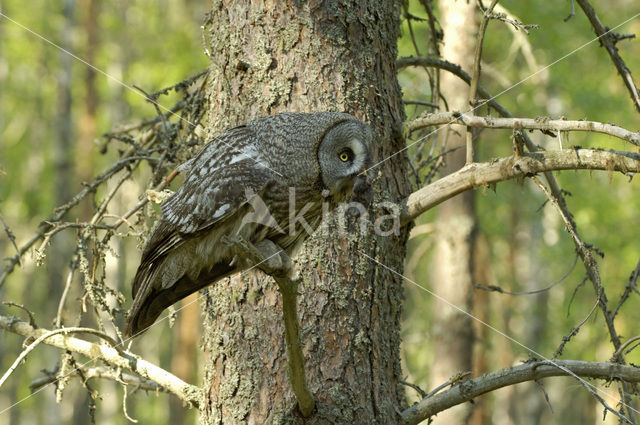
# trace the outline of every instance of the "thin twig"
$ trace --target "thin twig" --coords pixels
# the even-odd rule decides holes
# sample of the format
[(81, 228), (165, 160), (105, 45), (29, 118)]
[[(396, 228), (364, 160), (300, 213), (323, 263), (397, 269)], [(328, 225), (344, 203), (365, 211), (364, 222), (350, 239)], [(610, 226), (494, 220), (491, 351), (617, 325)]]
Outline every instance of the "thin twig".
[(127, 170), (124, 174), (116, 183), (102, 201), (96, 212), (90, 221), (90, 224), (94, 225), (98, 223), (101, 219), (106, 211), (107, 207), (118, 191), (122, 185), (126, 181), (130, 178), (133, 173), (133, 168)]
[(402, 102), (406, 105), (416, 105), (425, 106), (437, 109), (439, 109), (439, 105), (436, 104), (431, 102), (417, 100), (413, 100), (403, 99)]
[(521, 295), (532, 295), (537, 294), (548, 291), (566, 279), (572, 272), (577, 264), (578, 256), (576, 255), (573, 263), (569, 269), (564, 275), (554, 282), (547, 286), (543, 288), (527, 291), (511, 291), (505, 290), (498, 286), (492, 285), (486, 286), (478, 284), (474, 284), (474, 288), (487, 291), (492, 291), (497, 292), (502, 294), (518, 296)]
[(421, 56), (419, 48), (416, 41), (415, 36), (413, 29), (412, 23), (411, 20), (416, 18), (408, 12), (408, 2), (404, 2), (403, 5), (404, 13), (407, 23), (409, 30), (411, 40), (415, 51), (418, 56)]
[(586, 15), (600, 40), (601, 45), (605, 48), (622, 79), (638, 112), (640, 112), (640, 94), (629, 69), (619, 54), (616, 45), (618, 39), (613, 32), (602, 24), (593, 8), (587, 0), (576, 0)]
[[(128, 133), (146, 127), (158, 124), (162, 121), (161, 117), (156, 115), (156, 116), (143, 120), (139, 122), (120, 126), (109, 132), (102, 135), (103, 137), (107, 138), (107, 144), (109, 139), (114, 138), (118, 139), (119, 135)], [(174, 115), (185, 107), (187, 103), (183, 100), (180, 100), (167, 111), (163, 115), (167, 118)], [(100, 150), (103, 151), (107, 146), (101, 146)]]
[(636, 341), (640, 340), (640, 335), (638, 335), (628, 339), (625, 343), (620, 346), (613, 355), (611, 359), (612, 363), (614, 361), (619, 361), (619, 359), (625, 349), (632, 343)]
[(574, 0), (570, 0), (571, 6), (571, 13), (563, 19), (564, 22), (568, 22), (569, 20), (575, 16), (575, 7)]
[(2, 304), (5, 305), (18, 308), (26, 312), (29, 317), (29, 324), (35, 328), (37, 328), (37, 327), (33, 313), (23, 305), (10, 301), (2, 301)]
[(510, 24), (516, 31), (521, 30), (526, 34), (529, 35), (529, 29), (539, 29), (539, 26), (535, 24), (525, 24), (521, 22), (517, 19), (510, 17), (505, 13), (500, 12), (500, 13), (493, 12), (489, 14), (489, 18), (492, 19), (498, 20), (505, 23)]
[[(175, 395), (190, 406), (197, 407), (203, 405), (204, 395), (201, 389), (185, 382), (163, 369), (129, 352), (125, 352), (108, 345), (91, 342), (67, 335), (60, 335), (71, 328), (50, 331), (43, 329), (35, 329), (26, 322), (10, 317), (0, 315), (0, 328), (23, 336), (27, 338), (38, 338), (45, 337), (44, 343), (53, 346), (86, 356), (93, 360), (100, 360), (114, 367), (129, 370), (146, 379), (151, 380), (164, 388), (169, 392)], [(56, 332), (56, 335), (51, 335), (50, 332)]]
[(18, 255), (18, 264), (21, 268), (23, 266), (22, 265), (20, 257), (20, 250), (17, 245), (16, 243), (15, 236), (4, 219), (1, 213), (0, 215), (0, 221), (2, 224), (4, 228), (6, 234), (17, 253)]
[(58, 328), (62, 325), (62, 315), (64, 307), (71, 285), (79, 259), (78, 256), (77, 247), (76, 251), (70, 263), (70, 268), (65, 285), (63, 292), (60, 298), (56, 316), (55, 321), (55, 327)]
[[(479, 83), (481, 67), (481, 60), (483, 43), (491, 12), (498, 2), (498, 0), (493, 0), (487, 10), (483, 10), (483, 18), (478, 31), (475, 49), (472, 76), (470, 86), (468, 101), (470, 108), (468, 112), (472, 117), (475, 113), (476, 105), (476, 99)], [(466, 128), (466, 164), (471, 164), (475, 159), (473, 130), (469, 127)]]
[(593, 314), (596, 310), (599, 304), (599, 297), (597, 297), (596, 301), (591, 309), (585, 318), (577, 325), (573, 328), (571, 330), (567, 335), (563, 336), (561, 343), (554, 353), (552, 358), (555, 359), (560, 356), (561, 356), (567, 343), (570, 341), (573, 336), (577, 335), (581, 328)]
[[(159, 385), (153, 381), (131, 373), (123, 372), (118, 372), (112, 369), (101, 366), (88, 368), (80, 368), (85, 379), (103, 378), (126, 384), (140, 389), (149, 391), (168, 392), (166, 388)], [(40, 388), (57, 381), (56, 372), (46, 371), (46, 375), (42, 377), (34, 379), (31, 383), (29, 387), (32, 393)], [(77, 372), (73, 372), (71, 375), (77, 374)]]
[(425, 398), (427, 395), (428, 394), (417, 385), (409, 382), (405, 380), (399, 380), (399, 383), (403, 385), (407, 386), (413, 389), (423, 398)]
[(616, 317), (620, 309), (625, 302), (631, 294), (631, 292), (636, 292), (639, 296), (640, 294), (637, 288), (637, 281), (640, 275), (640, 260), (639, 260), (634, 270), (631, 274), (629, 278), (629, 282), (626, 286), (624, 291), (616, 307), (612, 313), (613, 318)]

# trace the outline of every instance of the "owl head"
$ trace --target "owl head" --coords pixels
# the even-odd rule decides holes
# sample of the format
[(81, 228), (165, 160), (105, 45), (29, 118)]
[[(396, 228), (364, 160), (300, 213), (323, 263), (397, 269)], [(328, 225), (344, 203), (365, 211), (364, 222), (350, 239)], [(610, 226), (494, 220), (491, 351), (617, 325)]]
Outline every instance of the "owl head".
[(352, 119), (337, 124), (328, 131), (321, 141), (318, 150), (318, 160), (320, 167), (321, 176), (324, 186), (328, 189), (331, 196), (335, 198), (346, 198), (351, 190), (356, 176), (365, 170), (371, 163), (370, 149), (372, 136), (370, 128), (363, 122)]

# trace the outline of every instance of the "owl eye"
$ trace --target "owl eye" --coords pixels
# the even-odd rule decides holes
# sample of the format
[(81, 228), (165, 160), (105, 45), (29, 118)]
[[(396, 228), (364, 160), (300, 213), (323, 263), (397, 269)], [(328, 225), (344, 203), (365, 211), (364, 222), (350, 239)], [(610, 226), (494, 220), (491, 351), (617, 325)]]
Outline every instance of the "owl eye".
[(344, 162), (348, 162), (352, 160), (353, 156), (353, 152), (352, 150), (347, 148), (348, 149), (343, 150), (338, 156), (341, 161)]

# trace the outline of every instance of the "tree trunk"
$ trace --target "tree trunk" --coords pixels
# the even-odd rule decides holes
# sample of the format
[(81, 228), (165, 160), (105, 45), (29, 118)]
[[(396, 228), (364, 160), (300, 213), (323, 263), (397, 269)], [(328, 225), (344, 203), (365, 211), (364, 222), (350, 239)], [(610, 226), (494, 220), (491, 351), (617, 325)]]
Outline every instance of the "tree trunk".
[[(476, 224), (473, 191), (468, 191), (448, 200), (440, 206), (435, 227), (437, 240), (433, 264), (432, 290), (466, 311), (471, 312), (473, 295), (473, 252)], [(433, 301), (433, 330), (434, 362), (431, 366), (431, 388), (437, 387), (459, 373), (472, 370), (473, 332), (471, 318), (438, 300)], [(475, 39), (478, 26), (476, 21), (475, 2), (452, 2), (448, 0), (441, 0), (439, 4), (441, 11), (441, 21), (444, 33), (443, 58), (457, 64), (470, 73), (473, 63)], [(443, 175), (456, 171), (465, 165), (465, 127), (453, 126), (442, 130), (440, 136), (446, 150), (458, 148), (446, 156), (446, 165), (442, 171)], [(451, 110), (465, 111), (469, 109), (468, 97), (469, 87), (462, 81), (448, 72), (441, 77), (441, 93), (447, 103), (441, 102), (443, 111), (447, 106)], [(461, 424), (467, 421), (471, 412), (471, 404), (464, 404), (441, 413), (433, 420), (437, 424)]]
[[(90, 181), (95, 171), (94, 161), (91, 153), (94, 148), (94, 141), (97, 135), (97, 126), (96, 121), (99, 99), (96, 84), (96, 70), (87, 66), (84, 70), (84, 105), (78, 121), (78, 134), (76, 148), (76, 171), (78, 178), (82, 181)], [(81, 2), (82, 10), (82, 22), (85, 35), (86, 34), (84, 59), (91, 64), (96, 64), (96, 57), (100, 47), (99, 36), (100, 27), (98, 19), (100, 12), (100, 0), (85, 0)], [(81, 213), (81, 219), (90, 219), (92, 212), (92, 206), (90, 202), (84, 202)]]
[[(211, 101), (208, 131), (211, 136), (234, 124), (276, 112), (336, 110), (353, 113), (371, 124), (374, 134), (374, 162), (385, 158), (405, 146), (400, 131), (403, 113), (395, 66), (400, 2), (346, 0), (341, 2), (297, 1), (241, 2), (215, 1), (204, 31), (212, 62), (208, 90)], [(389, 237), (376, 236), (370, 225), (366, 234), (348, 233), (342, 236), (331, 230), (316, 233), (296, 258), (296, 268), (303, 277), (298, 298), (301, 335), (309, 386), (318, 407), (307, 423), (397, 423), (404, 403), (399, 355), (402, 281), (397, 275), (369, 260), (365, 254), (401, 273), (405, 250), (406, 233), (403, 229)], [(205, 380), (208, 397), (201, 419), (205, 424), (258, 423), (302, 423), (288, 377), (280, 296), (272, 279), (258, 273), (247, 273), (209, 288), (205, 309), (204, 347), (208, 355)], [(370, 216), (389, 214), (378, 207), (381, 201), (397, 201), (408, 194), (404, 155), (400, 154), (375, 168), (374, 203)]]

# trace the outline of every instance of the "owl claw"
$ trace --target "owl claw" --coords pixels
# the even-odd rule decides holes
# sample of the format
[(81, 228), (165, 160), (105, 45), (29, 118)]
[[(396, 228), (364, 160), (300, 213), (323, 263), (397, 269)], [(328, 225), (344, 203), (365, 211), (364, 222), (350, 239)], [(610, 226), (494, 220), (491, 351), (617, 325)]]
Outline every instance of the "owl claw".
[(293, 268), (291, 259), (284, 251), (284, 250), (270, 240), (266, 239), (258, 242), (255, 245), (238, 236), (226, 237), (224, 242), (227, 243), (238, 253), (234, 256), (234, 262), (236, 257), (241, 257), (248, 261), (252, 266), (260, 269), (267, 274), (274, 277), (289, 277), (292, 273)]

